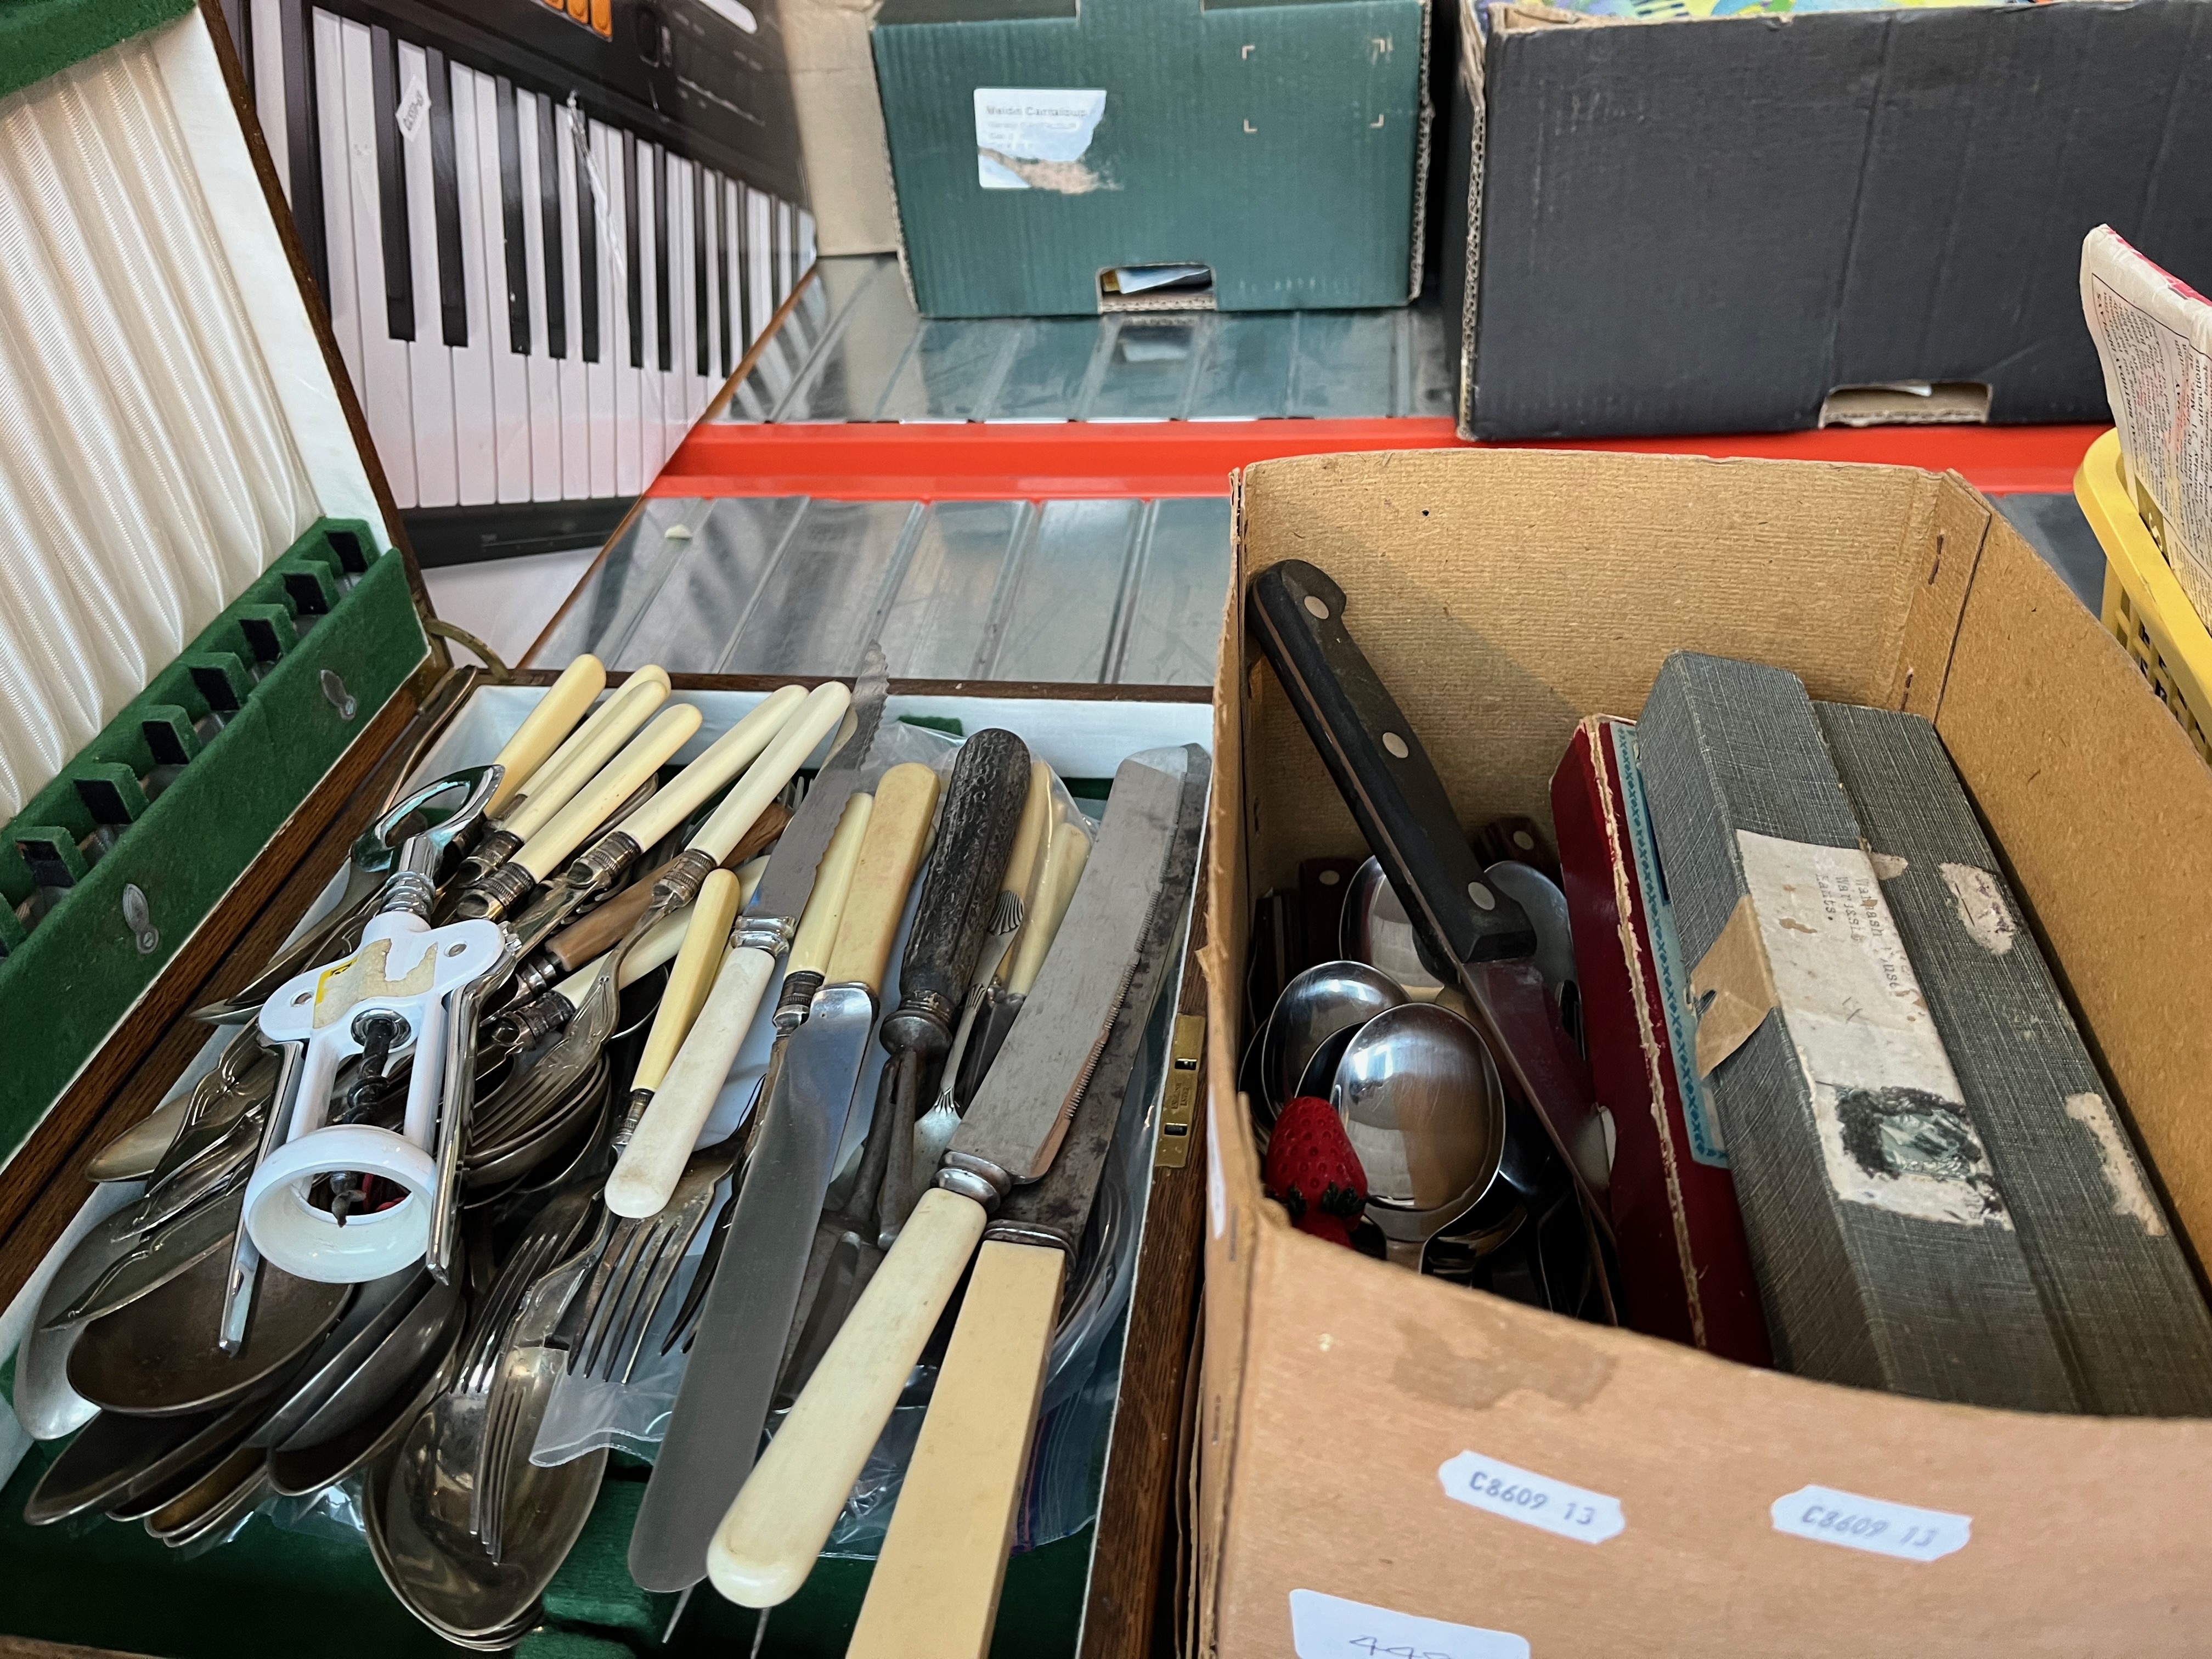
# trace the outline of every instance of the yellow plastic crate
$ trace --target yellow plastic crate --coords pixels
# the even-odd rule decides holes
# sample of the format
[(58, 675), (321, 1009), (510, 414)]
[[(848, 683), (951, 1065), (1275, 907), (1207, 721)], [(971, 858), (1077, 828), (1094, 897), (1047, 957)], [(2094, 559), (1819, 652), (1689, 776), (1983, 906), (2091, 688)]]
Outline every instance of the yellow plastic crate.
[(2098, 438), (2085, 456), (2075, 481), (2075, 494), (2106, 556), (2102, 622), (2133, 657), (2182, 726), (2202, 757), (2212, 763), (2212, 635), (2191, 605), (2133, 498), (2125, 475), (2118, 432)]

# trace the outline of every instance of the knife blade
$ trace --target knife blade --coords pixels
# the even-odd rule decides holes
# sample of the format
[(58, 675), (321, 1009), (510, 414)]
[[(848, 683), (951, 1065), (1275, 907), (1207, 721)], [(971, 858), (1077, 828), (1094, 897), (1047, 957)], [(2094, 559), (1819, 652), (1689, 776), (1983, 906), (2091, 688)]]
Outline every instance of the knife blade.
[(1054, 829), (1044, 853), (1033, 906), (1008, 954), (1009, 963), (1003, 980), (988, 992), (958, 1088), (960, 1099), (973, 1101), (1012, 1028), (1055, 938), (1091, 850), (1091, 840), (1079, 825), (1064, 823)]
[(1188, 925), (1207, 777), (1196, 765), (1186, 778), (1176, 833), (1133, 974), (1082, 1089), (1062, 1146), (1042, 1179), (1014, 1191), (988, 1225), (848, 1651), (847, 1659), (902, 1659), (914, 1650), (913, 1631), (927, 1626), (934, 1652), (983, 1654), (988, 1648), (1054, 1334), (1067, 1266), (1080, 1246), (1098, 1182), (1155, 1010)]
[(1523, 908), (1492, 883), (1463, 833), (1443, 783), (1414, 730), (1345, 625), (1346, 595), (1323, 572), (1301, 560), (1272, 565), (1253, 580), (1247, 598), (1248, 623), (1411, 921), (1424, 965), (1444, 982), (1458, 981), (1473, 1007), (1474, 1024), (1510, 1085), (1531, 1105), (1580, 1192), (1594, 1227), (1611, 1243), (1603, 1129), (1586, 1065), (1565, 1033), (1556, 1005), (1531, 961), (1538, 947), (1538, 933)]
[(1073, 948), (1055, 949), (1043, 964), (1029, 1008), (951, 1142), (935, 1187), (924, 1195), (714, 1535), (708, 1566), (718, 1591), (744, 1606), (768, 1607), (784, 1601), (803, 1583), (915, 1361), (980, 1241), (988, 1214), (1015, 1186), (1042, 1176), (1060, 1147), (1121, 1006), (1143, 969), (1142, 953), (1180, 827), (1187, 781), (1206, 763), (1201, 750), (1184, 748), (1130, 757), (1119, 769), (1096, 847), (1060, 929)]
[(781, 1074), (767, 1103), (724, 1255), (725, 1267), (711, 1288), (652, 1480), (641, 1505), (629, 1556), (632, 1577), (647, 1589), (684, 1589), (705, 1576), (708, 1546), (717, 1522), (744, 1480), (764, 1425), (811, 1239), (876, 1017), (877, 996), (935, 808), (939, 780), (926, 764), (893, 765), (880, 779), (830, 962), (804, 1024), (785, 1038)]

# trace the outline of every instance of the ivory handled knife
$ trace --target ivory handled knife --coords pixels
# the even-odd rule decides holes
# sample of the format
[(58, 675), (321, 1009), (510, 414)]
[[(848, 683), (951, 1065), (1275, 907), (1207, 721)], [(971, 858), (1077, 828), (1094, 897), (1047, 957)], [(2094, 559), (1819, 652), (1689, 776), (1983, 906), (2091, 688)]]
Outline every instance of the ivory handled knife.
[(533, 787), (509, 799), (506, 817), (492, 826), (462, 866), (458, 879), (463, 886), (471, 885), (502, 864), (596, 775), (670, 695), (670, 681), (665, 671), (654, 665), (633, 672), (624, 684), (592, 710), (538, 768), (530, 781)]
[(462, 896), (457, 908), (460, 916), (501, 920), (516, 911), (537, 884), (552, 876), (592, 832), (617, 812), (636, 790), (653, 781), (660, 768), (696, 732), (703, 718), (696, 705), (676, 704), (662, 709), (562, 806), (532, 832), (501, 866), (477, 880)]
[(1007, 951), (1003, 979), (987, 992), (964, 1062), (962, 1098), (974, 1099), (1014, 1024), (1052, 946), (1092, 849), (1091, 840), (1081, 825), (1063, 822), (1052, 830), (1038, 875), (1035, 896), (1020, 932)]
[[(532, 874), (549, 884), (546, 891), (521, 911), (514, 928), (525, 952), (532, 950), (576, 912), (613, 890), (641, 857), (752, 764), (762, 779), (778, 769), (771, 756), (790, 756), (790, 772), (835, 722), (832, 703), (842, 712), (841, 690), (813, 700), (799, 686), (786, 686), (769, 696), (647, 800), (617, 817), (554, 881), (551, 860), (541, 866), (540, 845), (570, 827), (568, 820), (600, 787), (596, 780), (505, 866), (484, 878), (476, 889), (512, 910), (528, 896)], [(749, 805), (735, 815), (718, 808), (692, 840), (690, 864), (660, 868), (648, 890), (674, 874), (684, 883), (676, 902), (690, 902), (705, 875), (726, 854), (763, 809), (756, 777), (748, 775), (732, 793)], [(787, 743), (777, 744), (795, 725), (799, 728)], [(611, 773), (623, 763), (620, 756), (607, 769)]]
[[(758, 1012), (776, 959), (760, 947), (741, 944), (742, 932), (725, 929), (728, 945), (710, 993), (609, 1177), (605, 1192), (608, 1207), (617, 1215), (641, 1218), (659, 1213), (669, 1200)], [(786, 978), (820, 975), (827, 966), (874, 800), (871, 795), (854, 793), (846, 802), (843, 814), (823, 854), (789, 953)]]
[(649, 1106), (706, 1000), (741, 899), (739, 879), (731, 872), (717, 869), (708, 876), (689, 913), (681, 944), (635, 1072), (625, 1126), (616, 1139), (618, 1151)]
[[(781, 1066), (766, 1101), (721, 1261), (700, 1317), (692, 1352), (633, 1535), (629, 1560), (633, 1578), (647, 1589), (683, 1589), (705, 1576), (707, 1549), (717, 1522), (744, 1480), (765, 1423), (822, 1203), (873, 1026), (884, 969), (935, 811), (939, 779), (928, 766), (908, 763), (882, 773), (821, 989), (814, 993), (805, 1020), (784, 1039)], [(777, 881), (780, 851), (768, 879)]]
[(501, 782), (487, 803), (486, 815), (496, 821), (547, 760), (555, 754), (605, 686), (606, 672), (601, 659), (585, 653), (571, 661), (493, 759), (505, 769)]
[[(1097, 843), (1060, 927), (1067, 945), (1052, 951), (1038, 977), (1029, 1007), (950, 1144), (934, 1187), (924, 1195), (714, 1535), (707, 1567), (717, 1590), (734, 1601), (763, 1608), (787, 1600), (805, 1581), (931, 1333), (975, 1253), (991, 1214), (1017, 1186), (1040, 1181), (1053, 1166), (1126, 1004), (1159, 978), (1157, 914), (1172, 887), (1177, 906), (1187, 894), (1190, 868), (1208, 768), (1204, 752), (1190, 746), (1132, 757), (1119, 768)], [(1077, 1173), (1095, 1182), (1097, 1163)]]

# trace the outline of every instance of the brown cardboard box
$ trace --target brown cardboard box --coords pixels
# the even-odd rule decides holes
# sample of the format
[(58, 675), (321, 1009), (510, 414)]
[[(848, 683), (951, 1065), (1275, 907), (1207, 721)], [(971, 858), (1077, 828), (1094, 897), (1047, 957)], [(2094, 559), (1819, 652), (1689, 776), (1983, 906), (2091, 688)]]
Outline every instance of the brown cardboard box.
[(870, 41), (870, 28), (878, 0), (784, 0), (781, 14), (818, 253), (827, 256), (890, 252), (897, 246), (898, 233), (882, 112)]
[[(1526, 1639), (1459, 1642), (1454, 1654), (2203, 1654), (2212, 1624), (2212, 1422), (2110, 1421), (1996, 1413), (1846, 1389), (1735, 1365), (1657, 1340), (1582, 1325), (1401, 1272), (1296, 1233), (1261, 1191), (1249, 1120), (1236, 1093), (1239, 971), (1251, 896), (1293, 875), (1301, 859), (1357, 849), (1357, 831), (1231, 603), (1220, 660), (1210, 863), (1209, 1199), (1197, 1598), (1201, 1651), (1242, 1656), (1391, 1650), (1401, 1632), (1383, 1609)], [(1581, 715), (1638, 710), (1666, 653), (1685, 647), (1767, 660), (1799, 672), (1815, 697), (1909, 708), (1937, 723), (2187, 1237), (2212, 1237), (2212, 777), (2128, 659), (2003, 520), (1957, 477), (1876, 467), (1522, 452), (1387, 453), (1261, 463), (1238, 481), (1238, 581), (1285, 556), (1313, 562), (1344, 587), (1347, 624), (1419, 730), (1468, 824), (1503, 812), (1545, 817), (1547, 780)], [(1593, 1544), (1454, 1498), (1439, 1471), (1466, 1452), (1617, 1503), (1623, 1527)], [(1925, 1520), (1953, 1547), (1936, 1559), (1905, 1559), (1800, 1535), (1842, 1506), (1910, 1553)], [(1377, 1609), (1366, 1627), (1292, 1636), (1299, 1590)], [(1936, 1513), (1921, 1519), (1804, 1492), (1812, 1486)]]

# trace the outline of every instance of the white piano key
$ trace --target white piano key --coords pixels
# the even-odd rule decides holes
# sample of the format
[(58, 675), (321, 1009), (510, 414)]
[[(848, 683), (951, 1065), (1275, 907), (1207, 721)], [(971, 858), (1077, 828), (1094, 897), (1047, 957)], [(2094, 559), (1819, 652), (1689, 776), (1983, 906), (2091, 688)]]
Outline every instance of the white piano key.
[(615, 149), (612, 131), (602, 122), (586, 124), (588, 167), (580, 181), (592, 222), (599, 356), (586, 365), (590, 412), (590, 457), (591, 496), (606, 498), (617, 494), (617, 408), (616, 373), (617, 336), (614, 316), (621, 296), (617, 282), (619, 263), (611, 256), (619, 224), (611, 211), (607, 185)]
[(662, 270), (660, 254), (664, 205), (657, 183), (665, 158), (659, 148), (641, 140), (637, 146), (641, 308), (639, 443), (641, 476), (648, 483), (659, 471), (662, 458), (661, 435), (664, 414), (664, 384), (658, 353), (660, 311), (659, 297)]
[[(540, 126), (538, 95), (517, 89), (518, 135), (524, 203), (524, 222), (532, 318), (531, 352), (528, 365), (532, 442), (532, 499), (543, 501), (562, 499), (559, 366), (550, 356), (546, 303), (548, 251), (544, 240), (544, 218), (539, 191), (542, 163), (539, 153)], [(557, 261), (558, 247), (550, 251)]]
[(664, 380), (664, 422), (656, 473), (673, 452), (689, 422), (693, 318), (690, 164), (682, 157), (668, 158), (666, 196), (670, 229), (668, 242), (671, 356)]
[(482, 188), (484, 175), (479, 150), (483, 106), (493, 98), (493, 82), (473, 70), (456, 64), (451, 70), (456, 183), (459, 191), (464, 292), (467, 317), (468, 345), (452, 351), (454, 416), (459, 501), (464, 505), (488, 504), (499, 500), (498, 437), (493, 363), (499, 325), (506, 323), (505, 308), (487, 286)]
[(251, 0), (253, 95), (257, 117), (264, 133), (276, 175), (289, 201), (292, 195), (291, 168), (287, 137), (288, 118), (283, 57), (282, 24), (278, 0)]
[(798, 271), (802, 276), (812, 268), (816, 261), (815, 222), (812, 214), (801, 208), (797, 214)]
[(343, 22), (343, 104), (345, 119), (343, 143), (334, 147), (347, 161), (356, 291), (362, 301), (360, 322), (362, 362), (359, 386), (368, 428), (398, 507), (417, 506), (408, 344), (390, 338), (386, 315), (370, 31), (367, 26), (349, 21)]
[(770, 258), (771, 225), (774, 200), (765, 193), (746, 186), (747, 215), (748, 326), (750, 340), (757, 340), (765, 329), (776, 307)]
[(365, 396), (366, 374), (360, 321), (350, 183), (350, 151), (348, 137), (342, 27), (336, 15), (317, 9), (313, 15), (319, 144), (330, 283), (325, 298), (336, 340), (358, 398)]
[(635, 497), (647, 483), (641, 460), (640, 423), (641, 370), (633, 360), (639, 345), (633, 327), (631, 297), (640, 276), (632, 228), (635, 222), (632, 191), (638, 146), (632, 138), (617, 131), (610, 135), (611, 165), (608, 170), (610, 219), (614, 229), (614, 328), (612, 356), (616, 396), (616, 493)]
[(497, 81), (490, 76), (477, 76), (476, 144), (482, 290), (486, 298), (494, 422), (497, 501), (525, 503), (532, 499), (529, 359), (514, 350), (507, 245), (507, 216)]
[(559, 192), (559, 256), (563, 273), (562, 295), (566, 319), (566, 354), (559, 362), (562, 496), (573, 500), (588, 498), (590, 483), (587, 381), (582, 356), (581, 289), (577, 221), (578, 182), (575, 147), (568, 108), (556, 104), (554, 109), (554, 133)]
[(430, 101), (426, 56), (422, 49), (402, 40), (398, 43), (398, 124), (405, 182), (416, 331), (409, 347), (411, 422), (416, 470), (415, 505), (428, 507), (454, 506), (459, 501), (451, 349), (445, 343), (441, 330), (436, 213), (434, 194)]

